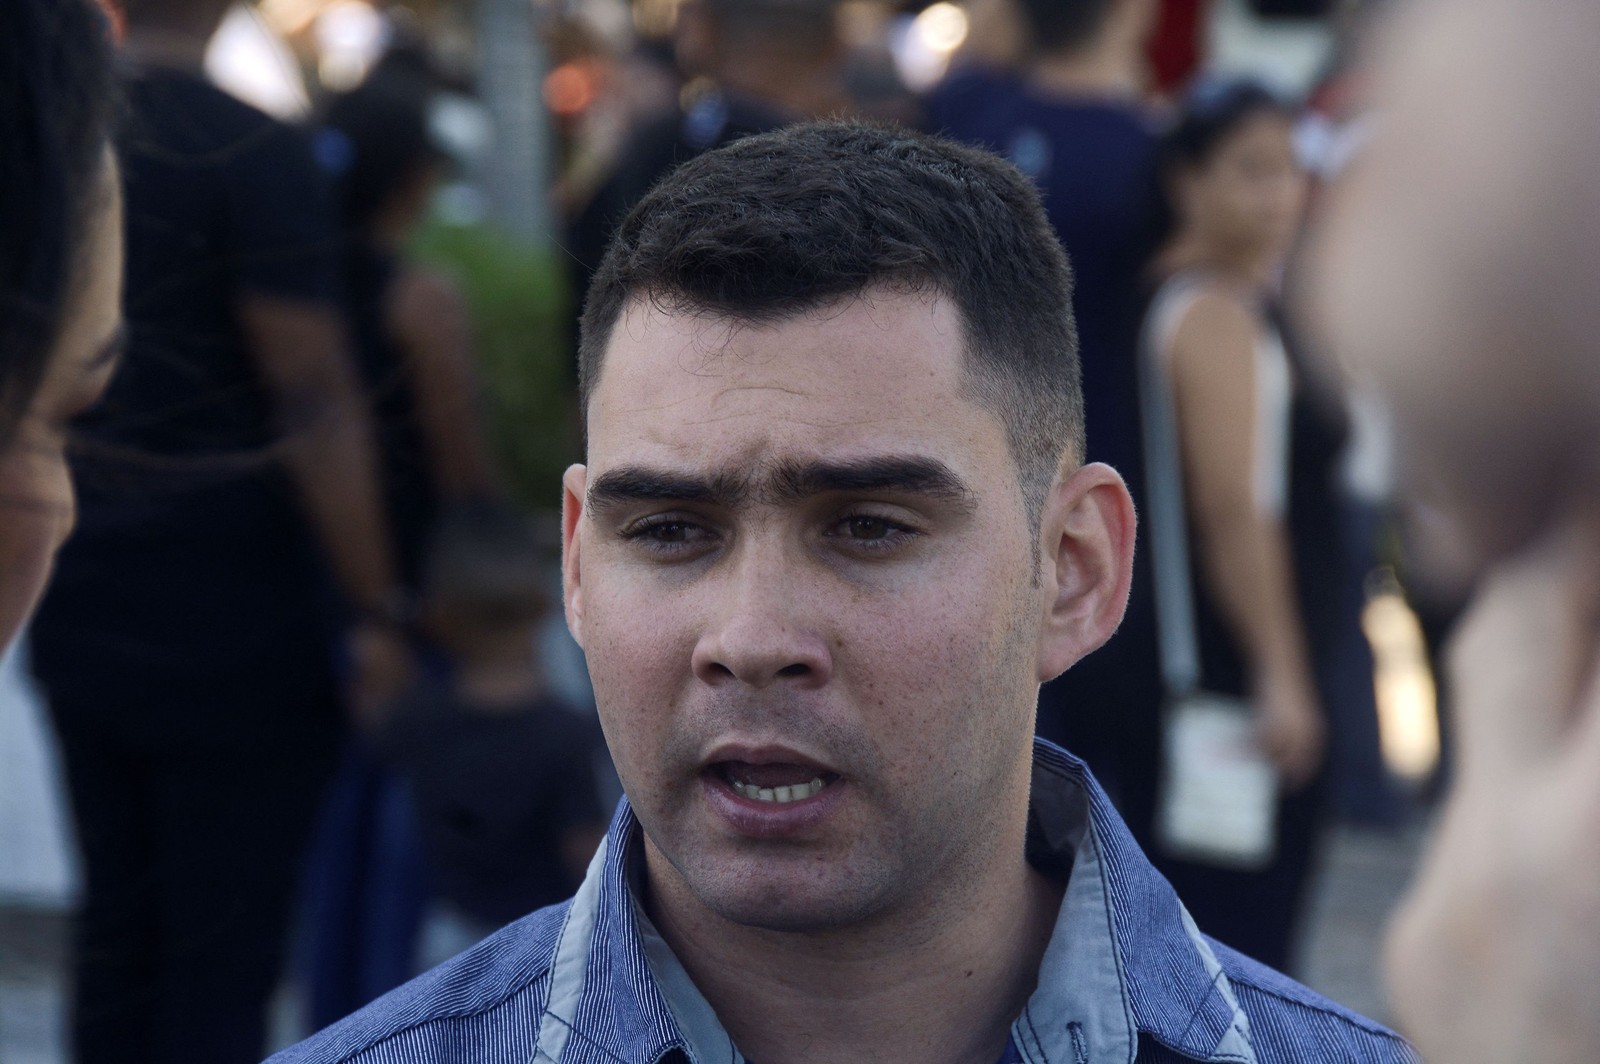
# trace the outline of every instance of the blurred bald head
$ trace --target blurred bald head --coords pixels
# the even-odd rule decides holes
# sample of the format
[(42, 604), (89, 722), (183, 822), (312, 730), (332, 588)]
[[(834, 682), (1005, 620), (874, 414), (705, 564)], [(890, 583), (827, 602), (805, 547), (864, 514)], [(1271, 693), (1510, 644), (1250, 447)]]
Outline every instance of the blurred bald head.
[(1394, 406), (1406, 485), (1450, 514), (1481, 564), (1515, 547), (1565, 511), (1576, 496), (1600, 490), (1600, 124), (1593, 119), (1600, 78), (1591, 49), (1600, 36), (1600, 6), (1587, 0), (1427, 0), (1401, 9), (1380, 39), (1374, 94), (1379, 129), (1367, 152), (1331, 196), (1314, 244), (1312, 301), (1315, 319), (1354, 378), (1386, 394)]

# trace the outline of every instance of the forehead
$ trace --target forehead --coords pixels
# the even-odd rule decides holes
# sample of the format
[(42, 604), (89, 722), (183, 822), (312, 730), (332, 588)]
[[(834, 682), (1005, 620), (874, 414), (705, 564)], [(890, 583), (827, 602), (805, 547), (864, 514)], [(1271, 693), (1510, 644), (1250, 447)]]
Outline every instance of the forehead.
[(916, 451), (955, 464), (1006, 446), (1000, 420), (968, 396), (965, 334), (955, 305), (937, 294), (871, 291), (773, 323), (753, 324), (660, 307), (642, 300), (631, 303), (613, 329), (588, 411), (590, 469), (595, 470), (623, 461), (671, 458), (696, 464), (760, 463), (804, 455), (842, 455)]
[(1247, 115), (1217, 140), (1203, 161), (1202, 166), (1222, 160), (1236, 160), (1263, 153), (1292, 153), (1294, 145), (1293, 138), (1294, 126), (1289, 116), (1275, 110), (1263, 109)]

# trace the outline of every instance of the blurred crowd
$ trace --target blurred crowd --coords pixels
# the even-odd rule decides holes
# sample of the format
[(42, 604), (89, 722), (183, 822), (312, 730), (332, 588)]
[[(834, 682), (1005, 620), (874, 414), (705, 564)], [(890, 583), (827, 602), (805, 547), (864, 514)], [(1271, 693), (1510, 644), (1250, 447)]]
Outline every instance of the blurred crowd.
[[(571, 644), (562, 642), (551, 514), (530, 512), (491, 441), (473, 290), (416, 248), (432, 225), (486, 225), (482, 176), (493, 154), (462, 11), (448, 5), (270, 0), (243, 14), (224, 0), (127, 0), (118, 6), (126, 112), (119, 136), (128, 240), (125, 362), (103, 403), (79, 420), (80, 522), (31, 631), (32, 662), (60, 741), (86, 878), (75, 946), (73, 1037), (78, 1060), (257, 1060), (264, 1045), (266, 1004), (287, 970), (305, 993), (307, 1028), (328, 1024), (507, 920), (571, 894), (618, 792)], [(526, 341), (569, 363), (587, 276), (630, 207), (673, 164), (747, 134), (822, 115), (912, 125), (993, 149), (1033, 179), (1072, 262), (1091, 461), (1109, 462), (1128, 480), (1142, 516), (1133, 601), (1113, 643), (1042, 691), (1038, 730), (1086, 758), (1202, 927), (1243, 952), (1290, 971), (1321, 837), (1335, 817), (1393, 826), (1408, 812), (1402, 787), (1382, 758), (1364, 606), (1405, 552), (1391, 531), (1383, 426), (1338, 383), (1290, 312), (1298, 241), (1321, 182), (1360, 152), (1369, 118), (1355, 51), (1339, 47), (1309, 97), (1206, 72), (1206, 0), (638, 0), (534, 5), (527, 54), (541, 72), (551, 243), (569, 280), (567, 324)], [(1177, 787), (1215, 795), (1225, 838), (1190, 832), (1169, 811)], [(1275, 4), (1263, 14), (1326, 20), (1352, 36), (1375, 4)], [(1210, 707), (1243, 707), (1255, 753), (1232, 752)], [(1450, 623), (1451, 579), (1432, 573), (1431, 636)]]

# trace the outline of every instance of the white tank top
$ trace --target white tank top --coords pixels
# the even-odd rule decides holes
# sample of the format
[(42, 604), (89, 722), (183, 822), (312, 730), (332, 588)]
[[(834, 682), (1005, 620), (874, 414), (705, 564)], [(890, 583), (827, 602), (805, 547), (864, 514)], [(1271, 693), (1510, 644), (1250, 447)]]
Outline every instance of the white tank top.
[[(1288, 495), (1290, 418), (1293, 391), (1291, 367), (1280, 334), (1268, 324), (1259, 328), (1254, 354), (1255, 426), (1252, 450), (1252, 495), (1259, 512), (1281, 517), (1285, 515)], [(1203, 274), (1190, 270), (1167, 279), (1151, 301), (1142, 342), (1148, 347), (1145, 365), (1157, 368), (1170, 393), (1170, 365), (1174, 337), (1195, 300), (1206, 292), (1210, 283)]]

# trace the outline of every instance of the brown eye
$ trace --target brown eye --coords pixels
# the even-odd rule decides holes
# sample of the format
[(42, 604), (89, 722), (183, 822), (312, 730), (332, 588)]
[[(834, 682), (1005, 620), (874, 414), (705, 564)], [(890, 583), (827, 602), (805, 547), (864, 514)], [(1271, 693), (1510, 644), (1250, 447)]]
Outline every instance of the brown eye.
[(848, 526), (851, 536), (856, 539), (863, 540), (881, 540), (887, 538), (894, 530), (888, 522), (878, 518), (862, 516), (849, 518)]
[(693, 520), (664, 515), (649, 517), (620, 530), (619, 534), (623, 540), (634, 545), (648, 553), (662, 558), (696, 556), (715, 542), (715, 533), (708, 527)]
[(668, 543), (680, 543), (687, 542), (691, 536), (691, 526), (684, 522), (673, 521), (651, 525), (644, 533), (657, 542)]
[(892, 556), (911, 546), (923, 533), (899, 521), (870, 514), (853, 514), (840, 517), (827, 533), (828, 536), (859, 555), (877, 555)]

